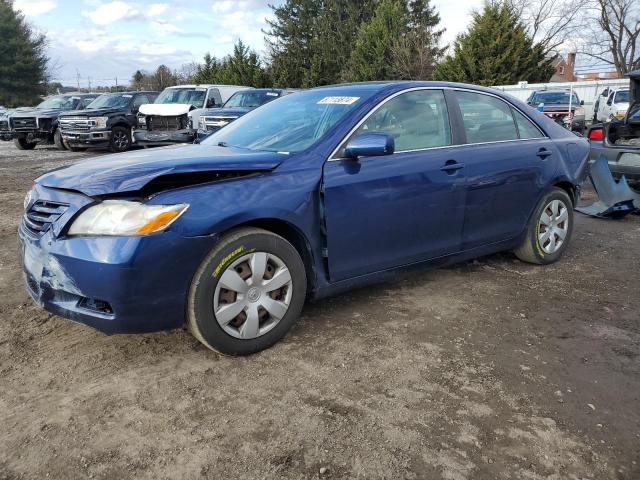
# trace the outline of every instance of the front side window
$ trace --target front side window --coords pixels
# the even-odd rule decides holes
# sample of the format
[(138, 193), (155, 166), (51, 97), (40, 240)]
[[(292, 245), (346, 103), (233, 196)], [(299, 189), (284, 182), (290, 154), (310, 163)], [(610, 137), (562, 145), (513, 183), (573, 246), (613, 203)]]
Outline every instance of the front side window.
[(628, 90), (623, 90), (616, 92), (614, 102), (617, 103), (628, 103), (629, 101), (630, 91)]
[(223, 108), (256, 108), (279, 97), (279, 93), (275, 92), (267, 92), (263, 91), (255, 92), (250, 91), (246, 92), (238, 92), (231, 96), (224, 105)]
[(492, 96), (469, 92), (456, 91), (455, 94), (461, 111), (467, 143), (483, 143), (518, 139), (518, 134), (510, 106), (502, 100)]
[(451, 145), (451, 134), (445, 100), (443, 92), (439, 90), (419, 90), (402, 94), (386, 102), (371, 115), (366, 120), (354, 134), (377, 132), (386, 133), (394, 137), (396, 152)]

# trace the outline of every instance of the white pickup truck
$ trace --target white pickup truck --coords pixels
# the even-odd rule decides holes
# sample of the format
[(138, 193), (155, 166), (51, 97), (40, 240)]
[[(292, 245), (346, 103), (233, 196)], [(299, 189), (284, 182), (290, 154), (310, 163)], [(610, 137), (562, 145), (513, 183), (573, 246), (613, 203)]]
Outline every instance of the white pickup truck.
[(594, 106), (594, 123), (601, 122), (607, 122), (616, 119), (622, 119), (625, 115), (629, 107), (629, 97), (630, 93), (629, 88), (606, 88), (597, 99)]
[(243, 86), (217, 85), (199, 84), (201, 85), (181, 85), (166, 88), (156, 99), (154, 103), (141, 106), (138, 113), (138, 120), (133, 132), (133, 143), (144, 146), (157, 146), (193, 142), (196, 136), (200, 120), (200, 113), (206, 108), (214, 108), (219, 107), (237, 91), (252, 88)]

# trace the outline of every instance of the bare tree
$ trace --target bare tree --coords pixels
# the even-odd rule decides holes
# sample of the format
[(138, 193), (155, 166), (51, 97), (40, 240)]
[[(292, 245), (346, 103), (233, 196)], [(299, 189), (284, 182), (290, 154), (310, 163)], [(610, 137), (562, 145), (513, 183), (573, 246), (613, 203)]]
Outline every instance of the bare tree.
[(585, 38), (583, 47), (580, 52), (605, 65), (612, 65), (619, 74), (623, 75), (629, 72), (640, 68), (640, 2), (636, 0), (592, 0), (589, 10), (590, 23), (588, 22), (584, 32)]
[(561, 49), (573, 49), (572, 45), (582, 26), (582, 22), (585, 7), (590, 0), (506, 0), (513, 10), (521, 19), (527, 29), (527, 33), (538, 43), (544, 47), (544, 53), (548, 55)]

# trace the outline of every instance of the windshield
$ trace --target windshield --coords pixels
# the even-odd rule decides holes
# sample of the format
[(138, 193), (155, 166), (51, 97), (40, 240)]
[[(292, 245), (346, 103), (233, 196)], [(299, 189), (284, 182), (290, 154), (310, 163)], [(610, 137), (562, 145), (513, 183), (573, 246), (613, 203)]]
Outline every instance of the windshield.
[(98, 97), (86, 107), (88, 108), (123, 108), (127, 107), (133, 95), (127, 94), (106, 94)]
[(231, 96), (227, 102), (223, 106), (223, 108), (256, 108), (279, 97), (280, 93), (273, 91), (267, 92), (263, 91), (261, 92), (238, 92)]
[(629, 101), (629, 97), (630, 91), (628, 90), (624, 90), (616, 92), (615, 96), (614, 103), (628, 103)]
[[(570, 93), (568, 92), (541, 92), (535, 94), (532, 102), (536, 104), (543, 103), (546, 105), (569, 105)], [(572, 103), (574, 105), (579, 104), (580, 102), (576, 94), (574, 92)]]
[(207, 91), (203, 89), (178, 88), (167, 88), (157, 98), (154, 103), (159, 104), (189, 104), (197, 108), (203, 108), (205, 96)]
[(58, 95), (49, 98), (40, 103), (36, 108), (43, 109), (58, 109), (67, 110), (74, 109), (80, 100), (80, 97), (76, 96), (66, 95)]
[(274, 102), (253, 111), (230, 124), (206, 139), (203, 143), (237, 147), (245, 149), (293, 153), (305, 150), (319, 139), (346, 114), (373, 94), (373, 90), (339, 88), (341, 89), (329, 89), (311, 90), (285, 96)]

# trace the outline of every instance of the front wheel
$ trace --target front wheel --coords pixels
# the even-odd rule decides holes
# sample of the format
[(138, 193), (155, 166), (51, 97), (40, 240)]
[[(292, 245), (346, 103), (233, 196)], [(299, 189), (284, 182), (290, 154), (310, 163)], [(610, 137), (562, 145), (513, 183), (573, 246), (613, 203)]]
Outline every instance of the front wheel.
[(569, 243), (573, 228), (573, 203), (567, 192), (559, 188), (554, 188), (545, 195), (539, 203), (529, 223), (526, 236), (523, 242), (514, 252), (519, 259), (528, 263), (543, 264), (553, 263), (561, 258)]
[(20, 150), (32, 150), (36, 147), (37, 143), (35, 142), (29, 142), (24, 138), (15, 138), (14, 141), (14, 145)]
[(130, 130), (124, 127), (119, 127), (117, 126), (112, 128), (110, 143), (110, 150), (115, 153), (128, 151), (131, 145), (131, 135)]
[(62, 137), (61, 133), (59, 129), (56, 129), (53, 138), (55, 146), (60, 150), (65, 150), (67, 149), (64, 141)]
[(286, 239), (267, 231), (254, 228), (242, 228), (225, 236), (205, 259), (194, 276), (189, 293), (187, 313), (188, 326), (195, 337), (207, 347), (227, 355), (244, 355), (254, 353), (267, 348), (283, 338), (299, 317), (306, 297), (306, 274), (304, 264), (297, 250)]

